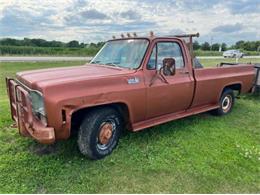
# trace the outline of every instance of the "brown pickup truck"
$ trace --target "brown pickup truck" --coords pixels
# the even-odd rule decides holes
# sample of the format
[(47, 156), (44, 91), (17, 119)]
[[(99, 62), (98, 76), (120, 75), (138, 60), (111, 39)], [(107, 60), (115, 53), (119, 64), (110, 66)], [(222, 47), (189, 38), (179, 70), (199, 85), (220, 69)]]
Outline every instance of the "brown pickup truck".
[(120, 134), (125, 129), (132, 131), (137, 131), (173, 120), (208, 111), (218, 115), (228, 114), (232, 109), (235, 98), (234, 91), (241, 93), (251, 92), (255, 76), (254, 66), (250, 64), (238, 64), (234, 66), (226, 63), (214, 68), (204, 68), (195, 61), (191, 54), (192, 50), (192, 39), (193, 35), (189, 35), (190, 42), (184, 41), (184, 36), (157, 37), (153, 35), (146, 37), (130, 36), (109, 40), (91, 61), (90, 63), (80, 66), (57, 68), (20, 72), (16, 74), (16, 79), (6, 78), (12, 117), (16, 122), (21, 135), (34, 138), (41, 143), (48, 144), (53, 143), (58, 140), (68, 139), (74, 131), (78, 134), (78, 146), (81, 153), (93, 159), (99, 159), (111, 153), (118, 143)]

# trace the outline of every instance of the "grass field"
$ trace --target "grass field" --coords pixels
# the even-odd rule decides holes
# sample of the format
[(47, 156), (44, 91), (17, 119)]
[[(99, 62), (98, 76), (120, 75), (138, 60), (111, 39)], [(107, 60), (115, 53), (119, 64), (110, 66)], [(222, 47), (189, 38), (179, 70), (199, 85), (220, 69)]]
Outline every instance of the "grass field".
[[(157, 126), (138, 133), (125, 132), (122, 137), (116, 150), (104, 160), (92, 161), (85, 158), (78, 152), (75, 138), (65, 141), (59, 142), (55, 145), (47, 148), (30, 139), (19, 136), (17, 129), (12, 128), (13, 123), (10, 118), (9, 109), (9, 103), (7, 98), (4, 80), (5, 76), (14, 76), (15, 72), (23, 70), (62, 66), (78, 65), (84, 62), (43, 62), (39, 63), (0, 63), (0, 193), (136, 193), (260, 193), (260, 97), (251, 95), (243, 96), (237, 100), (233, 112), (227, 116), (221, 117), (212, 116), (206, 113)], [(219, 63), (219, 60), (204, 60), (201, 62), (207, 66)]]
[[(236, 60), (233, 58), (227, 58), (225, 59), (200, 59), (200, 62), (204, 65), (202, 66), (209, 67), (213, 67), (222, 62), (236, 63)], [(252, 63), (252, 64), (256, 63), (260, 63), (260, 58), (251, 58), (251, 59), (249, 58), (245, 59), (247, 58), (243, 58), (238, 60), (238, 63)]]

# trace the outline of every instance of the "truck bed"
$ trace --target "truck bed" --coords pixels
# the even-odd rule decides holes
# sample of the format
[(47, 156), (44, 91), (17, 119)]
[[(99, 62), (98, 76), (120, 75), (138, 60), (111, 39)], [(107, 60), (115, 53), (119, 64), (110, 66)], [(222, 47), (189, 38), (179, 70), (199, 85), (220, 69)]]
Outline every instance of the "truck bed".
[(247, 64), (238, 64), (235, 66), (231, 65), (227, 65), (218, 67), (210, 68), (204, 68), (194, 69), (194, 77), (196, 82), (195, 87), (195, 92), (192, 107), (208, 104), (214, 103), (218, 102), (219, 98), (224, 87), (232, 85), (238, 89), (238, 91), (240, 87), (240, 92), (243, 93), (249, 92), (251, 90), (254, 80), (253, 80), (255, 73), (254, 66)]

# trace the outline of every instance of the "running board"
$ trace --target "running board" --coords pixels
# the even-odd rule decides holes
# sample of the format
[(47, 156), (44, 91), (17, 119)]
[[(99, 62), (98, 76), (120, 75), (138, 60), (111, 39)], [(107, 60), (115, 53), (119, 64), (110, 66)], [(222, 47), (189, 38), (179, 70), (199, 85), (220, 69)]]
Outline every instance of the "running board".
[(133, 124), (133, 131), (139, 131), (144, 129), (147, 128), (161, 124), (171, 121), (175, 120), (189, 116), (194, 115), (212, 110), (219, 108), (219, 105), (209, 105), (205, 106), (192, 108), (182, 112), (168, 114), (150, 119), (140, 122)]

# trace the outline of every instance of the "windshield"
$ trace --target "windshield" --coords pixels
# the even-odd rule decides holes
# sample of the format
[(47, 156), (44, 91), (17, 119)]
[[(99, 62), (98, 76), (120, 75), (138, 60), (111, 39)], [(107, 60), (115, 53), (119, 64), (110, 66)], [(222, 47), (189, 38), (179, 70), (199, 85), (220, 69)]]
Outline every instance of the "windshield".
[(148, 40), (144, 39), (129, 39), (125, 40), (120, 40), (110, 41), (106, 43), (103, 47), (92, 60), (90, 63), (94, 64), (98, 64), (114, 66), (122, 67), (126, 68), (135, 69), (139, 67), (141, 63), (148, 45)]

